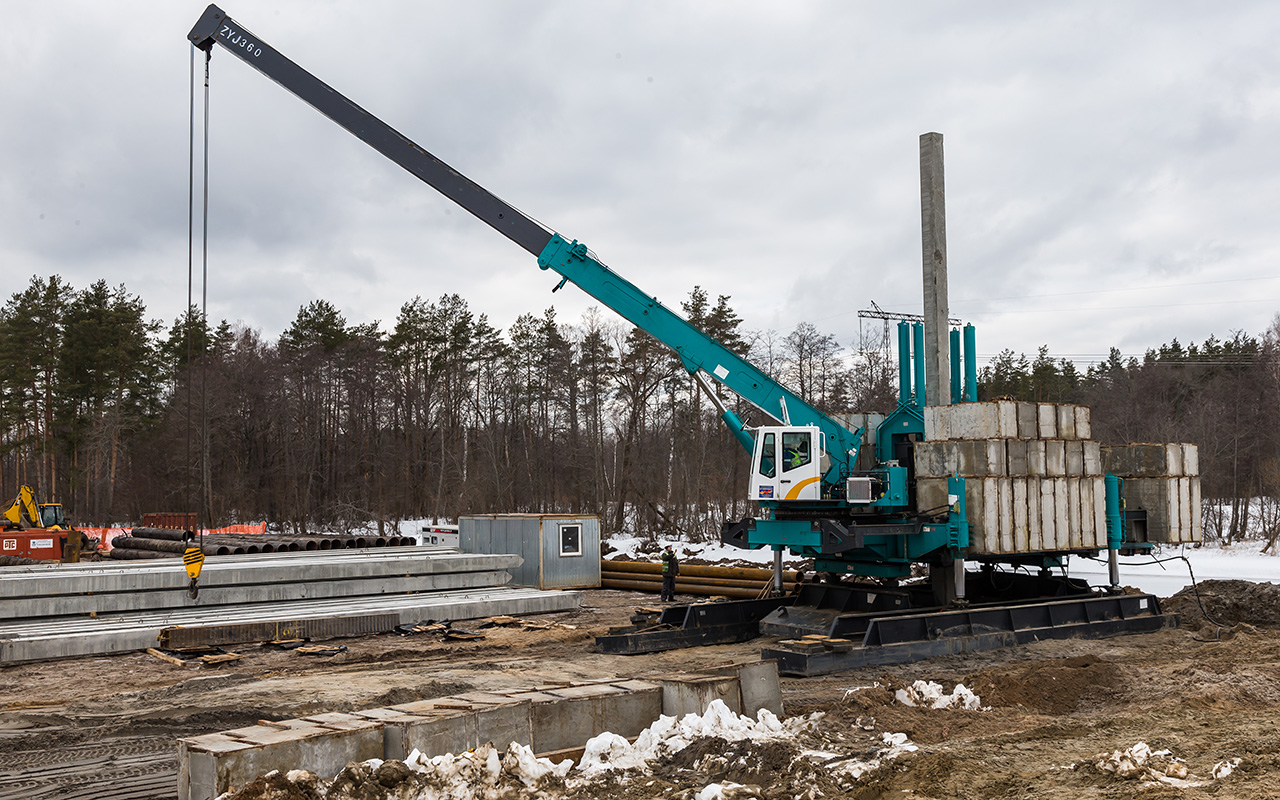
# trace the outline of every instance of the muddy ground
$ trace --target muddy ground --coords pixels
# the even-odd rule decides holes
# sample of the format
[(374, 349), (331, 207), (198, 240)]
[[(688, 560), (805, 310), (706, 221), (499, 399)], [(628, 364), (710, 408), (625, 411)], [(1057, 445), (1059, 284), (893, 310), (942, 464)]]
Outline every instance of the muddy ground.
[[(1280, 586), (1227, 581), (1200, 585), (1208, 621), (1192, 597), (1173, 598), (1165, 607), (1186, 615), (1184, 628), (1103, 640), (1049, 641), (1023, 647), (809, 679), (783, 679), (785, 712), (792, 715), (824, 712), (809, 731), (790, 742), (757, 745), (702, 742), (662, 762), (644, 775), (612, 776), (604, 783), (556, 791), (560, 796), (597, 797), (606, 788), (614, 798), (687, 797), (713, 781), (745, 784), (741, 797), (952, 798), (1280, 798)], [(595, 654), (592, 637), (626, 621), (633, 607), (653, 603), (651, 595), (592, 590), (579, 611), (538, 618), (567, 625), (541, 631), (489, 628), (483, 640), (446, 643), (431, 635), (362, 637), (342, 640), (348, 651), (330, 657), (255, 646), (237, 649), (244, 657), (231, 664), (196, 669), (175, 666), (144, 654), (0, 667), (0, 798), (173, 798), (176, 767), (174, 742), (179, 737), (327, 711), (374, 707), (487, 687), (518, 688), (550, 681), (646, 676), (753, 658), (763, 641), (630, 657)], [(919, 679), (969, 686), (989, 710), (913, 709), (894, 700), (893, 691)], [(1185, 777), (1162, 783), (1147, 769), (1127, 778), (1098, 768), (1099, 757), (1140, 743), (1172, 753), (1151, 763)], [(906, 733), (918, 748), (855, 778), (835, 765), (874, 754), (886, 733)], [(1214, 766), (1239, 758), (1230, 776), (1213, 778)]]

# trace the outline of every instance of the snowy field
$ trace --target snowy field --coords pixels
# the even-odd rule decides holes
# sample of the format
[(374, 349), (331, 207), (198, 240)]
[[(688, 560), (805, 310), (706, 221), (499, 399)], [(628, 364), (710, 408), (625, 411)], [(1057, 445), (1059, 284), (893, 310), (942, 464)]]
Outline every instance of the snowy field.
[[(1225, 548), (1210, 544), (1201, 547), (1179, 546), (1160, 549), (1151, 557), (1130, 557), (1121, 559), (1121, 582), (1163, 598), (1171, 596), (1192, 583), (1192, 571), (1196, 581), (1237, 579), (1246, 581), (1280, 583), (1280, 557), (1262, 553), (1262, 542), (1246, 542)], [(670, 539), (648, 540), (632, 536), (619, 536), (608, 539), (608, 544), (614, 550), (604, 558), (658, 559), (660, 551), (668, 544), (674, 545), (682, 559), (697, 559), (709, 562), (752, 562), (764, 567), (772, 566), (773, 556), (769, 549), (745, 550), (717, 543), (691, 543)], [(1103, 586), (1109, 581), (1106, 562), (1072, 557), (1069, 563), (1069, 575), (1089, 580), (1090, 585)], [(400, 524), (401, 535), (413, 535), (424, 527), (436, 524), (434, 520), (407, 520)], [(803, 561), (786, 553), (783, 562), (790, 569), (800, 565)]]
[[(1246, 542), (1229, 548), (1207, 545), (1198, 548), (1189, 546), (1165, 547), (1150, 557), (1121, 558), (1121, 583), (1161, 597), (1169, 597), (1192, 583), (1192, 571), (1196, 581), (1235, 579), (1256, 582), (1280, 583), (1280, 558), (1261, 552), (1262, 542)], [(765, 549), (749, 551), (714, 543), (693, 544), (671, 540), (659, 540), (657, 549), (636, 537), (616, 537), (607, 542), (616, 550), (605, 558), (657, 558), (659, 550), (670, 542), (684, 559), (696, 558), (708, 561), (751, 561), (763, 566), (772, 566), (772, 551)], [(1087, 579), (1091, 585), (1104, 586), (1109, 581), (1106, 562), (1072, 557), (1068, 565), (1070, 576)], [(790, 569), (803, 561), (788, 556), (783, 559)]]

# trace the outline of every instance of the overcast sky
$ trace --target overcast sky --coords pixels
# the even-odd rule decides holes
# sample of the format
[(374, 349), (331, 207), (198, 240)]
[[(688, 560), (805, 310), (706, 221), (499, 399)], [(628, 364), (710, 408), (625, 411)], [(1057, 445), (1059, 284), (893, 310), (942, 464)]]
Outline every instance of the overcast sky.
[[(921, 313), (919, 135), (938, 130), (945, 139), (951, 313), (977, 325), (979, 353), (1049, 351), (1085, 363), (1115, 346), (1136, 354), (1177, 337), (1184, 342), (1266, 330), (1280, 308), (1280, 5), (1273, 2), (922, 3), (786, 2), (401, 2), (226, 2), (221, 7), (253, 33), (469, 177), (570, 239), (585, 241), (608, 265), (675, 309), (694, 285), (728, 296), (749, 329), (788, 332), (807, 319), (848, 347), (858, 344), (859, 308)], [(388, 330), (405, 301), (456, 292), (499, 327), (554, 304), (561, 322), (574, 322), (593, 302), (573, 286), (551, 296), (556, 280), (524, 252), (219, 47), (212, 61), (208, 294), (210, 317), (242, 321), (274, 339), (312, 299), (331, 300), (353, 324), (380, 320)], [(100, 278), (141, 295), (153, 317), (172, 323), (186, 300), (190, 29), (206, 5), (198, 2), (0, 2), (8, 32), (0, 56), (0, 251), (8, 297), (35, 276), (59, 274), (79, 289)]]

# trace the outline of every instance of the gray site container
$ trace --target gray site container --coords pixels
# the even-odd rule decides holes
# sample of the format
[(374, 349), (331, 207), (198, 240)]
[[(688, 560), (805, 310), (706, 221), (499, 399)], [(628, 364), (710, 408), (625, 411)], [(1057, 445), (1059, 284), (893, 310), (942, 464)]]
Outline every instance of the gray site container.
[(600, 584), (600, 527), (598, 517), (543, 514), (492, 514), (459, 517), (460, 546), (463, 553), (490, 554), (517, 554), (525, 559), (520, 567), (510, 570), (512, 577), (511, 585), (544, 589), (597, 588)]

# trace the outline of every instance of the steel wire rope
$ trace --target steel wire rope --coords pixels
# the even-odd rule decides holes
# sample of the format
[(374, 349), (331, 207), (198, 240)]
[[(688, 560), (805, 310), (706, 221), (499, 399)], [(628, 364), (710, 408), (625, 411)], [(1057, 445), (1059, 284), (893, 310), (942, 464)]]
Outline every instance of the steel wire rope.
[(187, 301), (184, 313), (186, 320), (186, 368), (187, 372), (186, 401), (186, 463), (183, 499), (184, 523), (190, 520), (191, 508), (192, 456), (192, 390), (190, 370), (192, 359), (191, 311), (193, 296), (195, 179), (194, 175), (195, 123), (195, 47), (192, 43), (190, 57), (189, 86), (189, 157), (188, 218), (188, 272)]
[[(212, 47), (205, 51), (203, 152), (202, 253), (202, 301), (201, 308), (202, 342), (201, 377), (201, 506), (197, 512), (198, 546), (203, 550), (203, 527), (200, 523), (203, 511), (211, 510), (210, 484), (208, 450), (209, 444), (207, 402), (208, 383), (207, 379), (209, 354), (207, 304), (208, 256), (209, 160), (210, 94), (209, 78)], [(204, 520), (211, 524), (211, 519)]]

